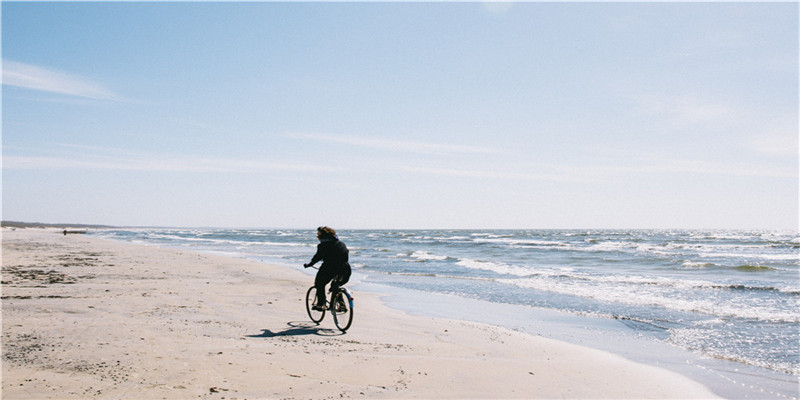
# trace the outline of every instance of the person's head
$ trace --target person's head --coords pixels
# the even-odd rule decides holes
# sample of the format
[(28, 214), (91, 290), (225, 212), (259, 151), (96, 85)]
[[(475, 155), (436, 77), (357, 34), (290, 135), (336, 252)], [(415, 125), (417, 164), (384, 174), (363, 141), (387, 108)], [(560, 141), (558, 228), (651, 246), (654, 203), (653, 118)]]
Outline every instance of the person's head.
[(335, 230), (329, 227), (325, 226), (322, 226), (317, 228), (317, 236), (319, 240), (328, 239), (337, 239), (337, 235)]

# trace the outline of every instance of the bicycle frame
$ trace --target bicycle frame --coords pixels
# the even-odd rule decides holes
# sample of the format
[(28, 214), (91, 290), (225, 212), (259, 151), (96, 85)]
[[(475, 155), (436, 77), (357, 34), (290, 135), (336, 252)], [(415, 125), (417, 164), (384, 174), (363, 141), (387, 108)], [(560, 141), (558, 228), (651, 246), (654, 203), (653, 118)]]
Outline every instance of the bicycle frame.
[[(325, 315), (326, 311), (330, 311), (337, 327), (344, 333), (351, 325), (353, 320), (354, 304), (354, 299), (350, 291), (347, 288), (337, 285), (335, 278), (331, 283), (329, 291), (330, 294), (329, 299), (325, 299), (326, 306), (324, 310), (318, 310), (314, 311), (312, 304), (316, 302), (317, 291), (315, 286), (311, 286), (306, 294), (306, 310), (312, 321), (318, 324), (322, 321)], [(337, 297), (339, 297), (338, 303), (337, 305)], [(346, 303), (344, 303), (345, 298), (347, 299)]]

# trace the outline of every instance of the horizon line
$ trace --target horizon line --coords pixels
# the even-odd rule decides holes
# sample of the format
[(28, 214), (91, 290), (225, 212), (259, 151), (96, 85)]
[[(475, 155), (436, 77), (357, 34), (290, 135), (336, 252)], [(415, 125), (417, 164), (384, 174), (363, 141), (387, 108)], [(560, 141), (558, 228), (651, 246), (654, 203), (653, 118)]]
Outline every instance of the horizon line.
[[(563, 227), (559, 228), (551, 227), (526, 228), (514, 227), (483, 227), (457, 228), (451, 227), (447, 228), (414, 227), (378, 228), (374, 227), (368, 228), (363, 227), (357, 228), (337, 228), (337, 231), (350, 231), (373, 230), (396, 231), (404, 230), (409, 231), (438, 230), (442, 231), (453, 230), (461, 231), (500, 230), (548, 230), (571, 231), (587, 230), (638, 231), (663, 231), (667, 230), (684, 231), (789, 231), (800, 232), (800, 225), (796, 228), (769, 228), (765, 227), (755, 228), (743, 228), (679, 227), (640, 227), (636, 228), (626, 227)], [(49, 223), (2, 220), (0, 224), (3, 228), (41, 229), (52, 228), (65, 228), (69, 227), (80, 228), (111, 229), (213, 229), (252, 230), (256, 229), (267, 230), (314, 230), (315, 227), (241, 226), (181, 226), (159, 225), (117, 225), (74, 223)]]

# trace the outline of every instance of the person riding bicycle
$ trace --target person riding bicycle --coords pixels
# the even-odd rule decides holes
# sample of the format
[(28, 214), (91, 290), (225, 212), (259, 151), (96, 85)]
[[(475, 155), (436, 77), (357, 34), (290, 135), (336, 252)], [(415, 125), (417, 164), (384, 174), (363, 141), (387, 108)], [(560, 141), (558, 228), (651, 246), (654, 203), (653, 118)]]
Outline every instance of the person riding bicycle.
[(312, 258), (310, 263), (304, 264), (305, 268), (311, 267), (317, 262), (322, 260), (323, 262), (316, 275), (315, 280), (317, 299), (313, 309), (320, 311), (325, 310), (325, 286), (332, 281), (334, 286), (341, 286), (348, 282), (351, 272), (351, 268), (349, 264), (349, 251), (344, 243), (338, 237), (334, 229), (326, 226), (317, 228), (317, 237), (320, 242), (317, 246), (317, 252)]

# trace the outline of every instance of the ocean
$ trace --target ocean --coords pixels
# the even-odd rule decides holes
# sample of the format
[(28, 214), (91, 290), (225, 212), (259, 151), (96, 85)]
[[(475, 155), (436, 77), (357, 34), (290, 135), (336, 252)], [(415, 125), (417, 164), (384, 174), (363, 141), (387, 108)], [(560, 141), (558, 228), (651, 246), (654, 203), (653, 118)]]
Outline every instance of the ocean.
[[(800, 242), (797, 232), (756, 231), (644, 230), (342, 230), (338, 235), (348, 246), (356, 283), (366, 286), (392, 288), (393, 292), (445, 296), (488, 306), (506, 305), (519, 310), (535, 310), (573, 317), (588, 327), (615, 326), (616, 332), (690, 353), (705, 361), (703, 368), (715, 369), (726, 380), (748, 388), (741, 398), (759, 398), (759, 392), (770, 398), (797, 398), (800, 373)], [(93, 235), (115, 240), (216, 253), (302, 269), (302, 264), (309, 261), (317, 243), (314, 230), (262, 229), (184, 229), (138, 228), (98, 230)], [(499, 323), (538, 334), (536, 320), (513, 321), (513, 316)], [(442, 310), (435, 312), (437, 302), (428, 302), (432, 315), (448, 314)], [(725, 397), (736, 397), (731, 390)]]

